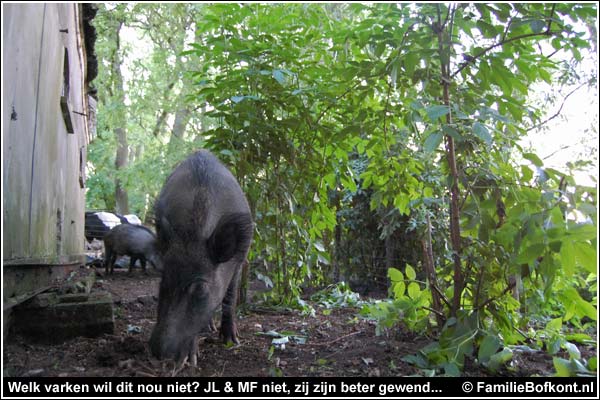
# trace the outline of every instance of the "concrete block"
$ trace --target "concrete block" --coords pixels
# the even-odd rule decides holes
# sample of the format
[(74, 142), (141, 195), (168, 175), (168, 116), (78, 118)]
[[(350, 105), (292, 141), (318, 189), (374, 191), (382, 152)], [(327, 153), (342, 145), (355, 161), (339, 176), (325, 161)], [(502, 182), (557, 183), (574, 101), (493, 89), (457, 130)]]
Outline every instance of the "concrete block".
[(15, 331), (29, 337), (35, 341), (50, 343), (59, 343), (76, 336), (95, 337), (105, 333), (114, 333), (113, 303), (111, 294), (107, 292), (95, 292), (87, 296), (79, 294), (59, 296), (60, 299), (67, 300), (41, 307), (34, 307), (18, 306), (14, 308), (12, 317)]

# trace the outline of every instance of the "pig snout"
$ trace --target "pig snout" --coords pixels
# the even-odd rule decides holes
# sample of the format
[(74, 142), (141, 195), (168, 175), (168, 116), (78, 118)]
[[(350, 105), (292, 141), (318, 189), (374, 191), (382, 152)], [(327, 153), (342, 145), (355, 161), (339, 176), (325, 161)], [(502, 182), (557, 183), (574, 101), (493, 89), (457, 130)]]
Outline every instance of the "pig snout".
[(151, 335), (150, 344), (150, 350), (155, 357), (159, 359), (172, 359), (179, 363), (183, 362), (187, 356), (190, 359), (194, 358), (197, 351), (197, 337), (195, 336), (170, 335), (162, 334), (160, 329), (155, 329)]

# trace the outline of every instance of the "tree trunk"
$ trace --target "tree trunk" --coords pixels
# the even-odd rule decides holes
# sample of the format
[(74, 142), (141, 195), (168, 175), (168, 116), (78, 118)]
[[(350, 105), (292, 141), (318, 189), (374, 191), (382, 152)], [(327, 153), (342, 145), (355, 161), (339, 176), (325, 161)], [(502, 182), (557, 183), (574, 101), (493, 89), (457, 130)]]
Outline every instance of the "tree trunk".
[(179, 153), (183, 151), (183, 144), (184, 136), (191, 112), (187, 107), (181, 106), (176, 112), (173, 126), (168, 146), (168, 153), (171, 155), (175, 155), (175, 158), (179, 158), (183, 158), (185, 155), (183, 154), (179, 157)]
[[(126, 128), (116, 128), (115, 133), (118, 144), (115, 165), (117, 172), (126, 168), (128, 164), (128, 150)], [(122, 184), (121, 179), (117, 177), (115, 180), (115, 190), (116, 212), (122, 214), (129, 214), (128, 203), (128, 194), (126, 189)]]
[(385, 260), (386, 274), (388, 269), (393, 267), (397, 268), (399, 267), (395, 262), (395, 243), (394, 236), (391, 232), (389, 235), (385, 237), (384, 245), (385, 247)]
[(129, 214), (128, 201), (128, 193), (119, 176), (122, 171), (127, 168), (129, 151), (127, 137), (127, 118), (124, 104), (125, 102), (125, 96), (121, 66), (122, 62), (120, 52), (120, 32), (123, 22), (119, 21), (117, 25), (115, 41), (116, 45), (114, 50), (111, 69), (114, 88), (113, 93), (113, 101), (124, 106), (117, 108), (114, 121), (114, 130), (117, 141), (117, 149), (115, 161), (116, 172), (115, 185), (115, 204), (116, 212), (122, 214)]
[(333, 282), (336, 283), (340, 282), (340, 270), (342, 254), (342, 249), (341, 245), (342, 235), (341, 219), (338, 212), (337, 212), (340, 208), (340, 192), (336, 190), (334, 194), (334, 206), (336, 210), (336, 224), (334, 232), (334, 243), (333, 258), (332, 262), (333, 266)]
[[(450, 226), (451, 242), (453, 251), (452, 255), (454, 264), (454, 293), (452, 303), (451, 315), (456, 316), (461, 304), (462, 293), (464, 288), (464, 276), (461, 263), (461, 247), (460, 226), (459, 203), (458, 172), (454, 142), (452, 136), (446, 135), (446, 156), (450, 171), (451, 179), (450, 208)], [(447, 32), (448, 25), (443, 26), (442, 18), (439, 11), (439, 3), (438, 6), (438, 19), (437, 24), (438, 46), (441, 63), (441, 78), (443, 90), (443, 104), (450, 107), (449, 92), (450, 80), (449, 65), (450, 43), (449, 36), (451, 32)], [(446, 124), (452, 124), (452, 114), (449, 112), (446, 116)], [(446, 24), (451, 23), (454, 12)]]
[(421, 241), (423, 254), (423, 263), (425, 271), (426, 271), (432, 296), (433, 308), (439, 330), (443, 327), (446, 321), (444, 317), (441, 294), (437, 284), (437, 277), (433, 255), (431, 229), (431, 224), (429, 216), (427, 214), (427, 230), (424, 237)]

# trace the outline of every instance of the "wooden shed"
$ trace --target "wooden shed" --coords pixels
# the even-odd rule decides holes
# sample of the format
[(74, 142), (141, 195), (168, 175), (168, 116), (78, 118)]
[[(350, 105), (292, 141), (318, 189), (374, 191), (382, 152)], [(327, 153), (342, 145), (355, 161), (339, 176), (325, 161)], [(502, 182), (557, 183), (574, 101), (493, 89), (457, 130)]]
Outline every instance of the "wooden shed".
[(3, 335), (6, 336), (7, 324), (12, 307), (48, 287), (56, 279), (85, 264), (84, 245), (85, 179), (86, 148), (95, 122), (94, 107), (95, 102), (89, 93), (89, 82), (96, 76), (97, 64), (93, 56), (94, 28), (88, 23), (95, 13), (92, 5), (66, 3), (15, 3), (2, 5), (3, 88), (2, 103), (2, 191), (3, 262), (2, 271), (3, 295)]

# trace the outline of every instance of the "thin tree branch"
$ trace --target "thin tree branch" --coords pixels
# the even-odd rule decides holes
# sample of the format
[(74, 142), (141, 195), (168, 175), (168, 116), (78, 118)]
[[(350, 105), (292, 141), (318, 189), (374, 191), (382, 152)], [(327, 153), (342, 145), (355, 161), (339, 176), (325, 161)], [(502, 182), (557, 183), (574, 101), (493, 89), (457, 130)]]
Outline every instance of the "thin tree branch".
[(568, 98), (584, 86), (588, 84), (588, 82), (583, 82), (578, 86), (566, 95), (563, 98), (563, 100), (559, 108), (556, 113), (549, 117), (545, 120), (531, 127), (526, 129), (526, 132), (536, 129), (544, 125), (561, 114), (563, 108)]
[(479, 52), (473, 56), (468, 56), (466, 61), (462, 63), (458, 69), (450, 75), (450, 78), (453, 78), (465, 68), (476, 60), (484, 55), (491, 50), (495, 48), (511, 42), (523, 39), (540, 36), (551, 36), (559, 34), (563, 32), (553, 31), (546, 31), (539, 33), (532, 33), (516, 36), (512, 38), (501, 41), (487, 47)]
[(565, 150), (571, 147), (571, 145), (563, 145), (558, 149), (550, 154), (544, 157), (543, 156), (543, 160), (549, 159), (557, 153), (561, 151)]
[(501, 298), (507, 293), (511, 291), (516, 285), (516, 282), (511, 282), (500, 295), (490, 298), (482, 304), (479, 306), (474, 308), (474, 310), (480, 310), (484, 308), (489, 304)]
[(550, 34), (551, 30), (552, 18), (554, 14), (556, 7), (556, 3), (553, 3), (552, 6), (552, 10), (551, 8), (550, 14), (547, 20), (548, 21), (548, 25), (546, 30), (546, 34)]

